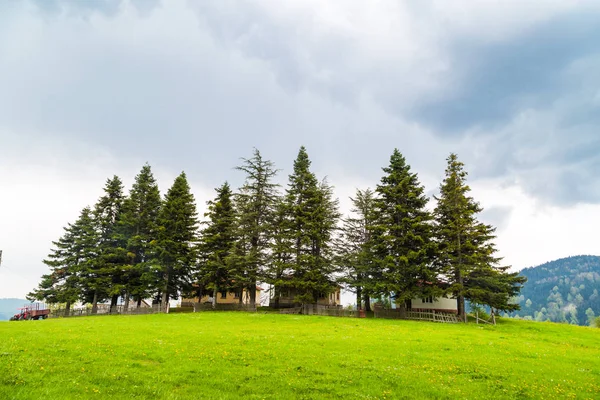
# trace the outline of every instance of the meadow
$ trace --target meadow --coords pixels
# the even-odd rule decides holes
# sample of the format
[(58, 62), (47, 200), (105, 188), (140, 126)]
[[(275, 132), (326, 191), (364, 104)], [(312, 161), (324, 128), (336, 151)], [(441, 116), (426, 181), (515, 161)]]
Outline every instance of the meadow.
[(0, 399), (202, 399), (206, 398), (291, 399), (398, 399), (484, 399), (567, 398), (592, 399), (600, 397), (600, 329), (545, 323), (503, 320), (496, 326), (468, 324), (439, 324), (426, 322), (227, 312), (205, 312), (190, 314), (168, 314), (129, 316), (103, 316), (0, 323)]

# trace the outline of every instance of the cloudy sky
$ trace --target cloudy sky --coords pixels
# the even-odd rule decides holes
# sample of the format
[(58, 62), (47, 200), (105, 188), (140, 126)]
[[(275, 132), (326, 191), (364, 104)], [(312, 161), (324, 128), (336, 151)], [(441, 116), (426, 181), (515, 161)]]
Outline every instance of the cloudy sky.
[(242, 177), (232, 168), (255, 147), (282, 169), (280, 180), (284, 182), (300, 145), (306, 145), (318, 177), (328, 176), (345, 210), (356, 187), (374, 187), (395, 146), (405, 155), (430, 194), (434, 194), (442, 178), (447, 154), (456, 151), (468, 169), (474, 197), (486, 208), (481, 219), (498, 227), (497, 246), (506, 263), (518, 269), (570, 255), (600, 253), (596, 226), (600, 216), (600, 2), (581, 0), (360, 0), (216, 0), (210, 1), (160, 0), (0, 1), (0, 249), (5, 250), (0, 271), (0, 297), (22, 297), (37, 284), (46, 267), (41, 262), (67, 222), (73, 222), (82, 207), (95, 203), (107, 177), (118, 174), (128, 187), (143, 164), (149, 161), (164, 191), (183, 169), (188, 174), (201, 214), (215, 187), (227, 180), (238, 186)]

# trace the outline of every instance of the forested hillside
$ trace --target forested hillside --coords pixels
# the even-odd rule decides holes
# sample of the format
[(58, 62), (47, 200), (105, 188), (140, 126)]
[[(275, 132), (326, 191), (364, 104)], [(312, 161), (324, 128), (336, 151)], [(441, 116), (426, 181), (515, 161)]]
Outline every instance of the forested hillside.
[(580, 325), (588, 325), (594, 317), (600, 315), (600, 256), (574, 256), (553, 261), (534, 267), (523, 269), (520, 274), (526, 277), (527, 281), (522, 289), (519, 299), (521, 310), (512, 315), (519, 316), (540, 321), (562, 322)]
[(9, 320), (13, 315), (17, 313), (17, 309), (27, 303), (29, 302), (25, 299), (9, 298), (0, 299), (0, 321)]

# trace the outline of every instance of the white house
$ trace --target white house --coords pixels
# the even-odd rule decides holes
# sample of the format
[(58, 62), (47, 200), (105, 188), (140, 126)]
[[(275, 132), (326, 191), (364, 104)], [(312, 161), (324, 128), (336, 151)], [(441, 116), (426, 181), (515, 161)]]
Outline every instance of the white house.
[(410, 305), (410, 310), (421, 311), (429, 311), (433, 310), (442, 312), (457, 313), (458, 309), (457, 299), (453, 297), (448, 296), (444, 297), (436, 298), (430, 296), (426, 298), (416, 298), (411, 300)]

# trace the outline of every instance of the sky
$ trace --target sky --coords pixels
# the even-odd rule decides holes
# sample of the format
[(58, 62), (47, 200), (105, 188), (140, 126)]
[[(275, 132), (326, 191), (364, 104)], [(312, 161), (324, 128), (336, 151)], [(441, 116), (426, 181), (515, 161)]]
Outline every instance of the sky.
[(74, 222), (83, 207), (95, 204), (108, 177), (119, 174), (128, 189), (144, 163), (150, 163), (164, 193), (182, 170), (188, 175), (201, 216), (216, 187), (226, 180), (238, 187), (244, 178), (234, 167), (256, 147), (281, 170), (278, 181), (285, 184), (300, 145), (306, 146), (316, 175), (332, 183), (345, 213), (356, 189), (376, 186), (394, 148), (401, 150), (431, 197), (437, 193), (449, 153), (455, 152), (465, 164), (473, 197), (485, 208), (479, 219), (497, 227), (496, 245), (504, 263), (517, 270), (574, 254), (600, 254), (595, 224), (600, 220), (600, 73), (600, 3), (596, 0), (365, 0), (211, 0), (204, 1), (166, 0), (28, 0), (0, 2), (0, 247), (4, 255), (0, 271), (0, 297), (24, 297), (48, 270), (42, 262), (68, 222)]

